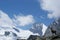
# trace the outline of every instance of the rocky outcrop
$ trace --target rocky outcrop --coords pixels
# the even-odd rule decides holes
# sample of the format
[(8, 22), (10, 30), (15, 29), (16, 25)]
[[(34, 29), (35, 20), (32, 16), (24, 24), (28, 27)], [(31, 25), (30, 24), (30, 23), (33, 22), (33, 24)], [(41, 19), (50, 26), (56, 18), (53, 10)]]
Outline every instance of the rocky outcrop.
[(30, 35), (30, 37), (26, 40), (41, 40), (43, 39), (39, 36), (35, 35)]
[(60, 17), (59, 19), (54, 21), (53, 23), (49, 25), (44, 35), (41, 37), (34, 35), (36, 36), (32, 35), (27, 39), (30, 40), (60, 40)]
[(47, 40), (59, 40), (60, 38), (60, 17), (59, 19), (54, 21), (48, 28), (45, 33), (44, 37), (42, 38), (45, 38)]

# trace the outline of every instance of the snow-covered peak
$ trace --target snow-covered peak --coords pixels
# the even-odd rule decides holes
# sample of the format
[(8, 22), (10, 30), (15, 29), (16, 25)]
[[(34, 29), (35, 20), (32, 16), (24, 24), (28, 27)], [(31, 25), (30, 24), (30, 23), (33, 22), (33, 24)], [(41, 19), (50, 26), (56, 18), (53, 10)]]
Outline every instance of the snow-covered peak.
[(44, 35), (46, 30), (47, 30), (47, 26), (42, 23), (35, 23), (31, 29), (30, 30), (31, 32), (36, 33), (37, 33), (41, 36), (43, 36)]
[(48, 27), (47, 26), (43, 24), (42, 28), (43, 26), (42, 31), (43, 32), (42, 35), (44, 35)]

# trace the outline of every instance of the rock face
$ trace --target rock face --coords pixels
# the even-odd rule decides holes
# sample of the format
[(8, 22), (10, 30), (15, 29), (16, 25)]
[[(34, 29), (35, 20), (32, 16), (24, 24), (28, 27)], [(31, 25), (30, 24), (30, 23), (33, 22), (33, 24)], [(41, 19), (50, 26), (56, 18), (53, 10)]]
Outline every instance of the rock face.
[(26, 40), (41, 40), (42, 38), (40, 36), (34, 35), (30, 35), (30, 37)]
[(47, 29), (44, 36), (46, 39), (47, 40), (59, 40), (60, 38), (60, 19), (56, 20), (47, 28)]
[(60, 19), (59, 19), (55, 21), (54, 21), (52, 25), (50, 27), (57, 32), (54, 34), (59, 35), (60, 35)]
[(11, 33), (7, 31), (6, 30), (4, 35), (7, 36)]
[[(29, 37), (28, 40), (60, 40), (60, 18), (57, 20), (54, 21), (53, 23), (48, 26), (47, 30), (45, 31), (45, 34), (42, 37), (39, 37), (39, 36), (34, 36), (34, 35), (32, 35)], [(35, 27), (32, 29), (33, 32), (34, 32), (34, 30), (36, 31), (36, 27)], [(42, 30), (42, 25), (41, 26), (38, 26), (41, 27), (41, 30)], [(39, 29), (38, 27), (37, 29)], [(38, 30), (37, 32), (39, 32)], [(33, 30), (33, 29), (35, 29)]]

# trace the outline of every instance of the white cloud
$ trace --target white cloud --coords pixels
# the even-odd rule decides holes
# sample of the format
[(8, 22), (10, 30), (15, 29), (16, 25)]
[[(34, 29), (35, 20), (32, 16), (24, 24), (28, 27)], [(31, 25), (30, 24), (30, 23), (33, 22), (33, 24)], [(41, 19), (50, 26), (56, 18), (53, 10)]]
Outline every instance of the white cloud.
[(33, 24), (35, 21), (32, 15), (29, 15), (25, 16), (15, 16), (15, 19), (12, 20), (18, 25), (21, 26), (25, 26), (31, 24)]
[(28, 24), (33, 24), (35, 21), (32, 15), (22, 16), (15, 16), (15, 18), (11, 19), (6, 13), (0, 10), (0, 27), (11, 27), (11, 28), (17, 25), (21, 26), (30, 25)]
[(48, 13), (48, 17), (51, 18), (59, 18), (60, 16), (60, 0), (40, 0), (42, 1), (41, 4), (42, 9), (49, 11), (51, 13)]
[(0, 27), (8, 27), (12, 28), (14, 26), (13, 23), (12, 19), (5, 13), (4, 12), (0, 10)]

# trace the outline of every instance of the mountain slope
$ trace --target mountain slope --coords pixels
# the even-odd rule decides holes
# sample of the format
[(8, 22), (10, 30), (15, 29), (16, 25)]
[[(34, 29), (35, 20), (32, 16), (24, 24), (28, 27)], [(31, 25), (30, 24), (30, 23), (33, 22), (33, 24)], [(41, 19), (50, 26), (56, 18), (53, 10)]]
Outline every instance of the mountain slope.
[(53, 30), (54, 31), (55, 30), (56, 31), (56, 35), (60, 35), (60, 18), (56, 20), (50, 25), (52, 31)]
[(43, 36), (44, 35), (47, 28), (47, 26), (42, 23), (35, 23), (34, 25), (33, 23), (33, 27), (29, 30), (32, 31), (30, 32), (37, 33), (41, 36)]
[(60, 18), (51, 23), (47, 29), (47, 30), (44, 36), (47, 40), (56, 40), (60, 39)]
[[(36, 33), (34, 33), (29, 30), (23, 30), (19, 28), (16, 27), (12, 28), (8, 28), (6, 27), (2, 28), (1, 26), (0, 30), (1, 34), (0, 32), (0, 37), (4, 37), (0, 39), (3, 40), (4, 39), (8, 40), (10, 38), (15, 39), (17, 39), (19, 37), (21, 39), (26, 39), (31, 35), (39, 35)], [(7, 38), (8, 36), (8, 39)], [(15, 38), (15, 37), (16, 37), (17, 38)]]

